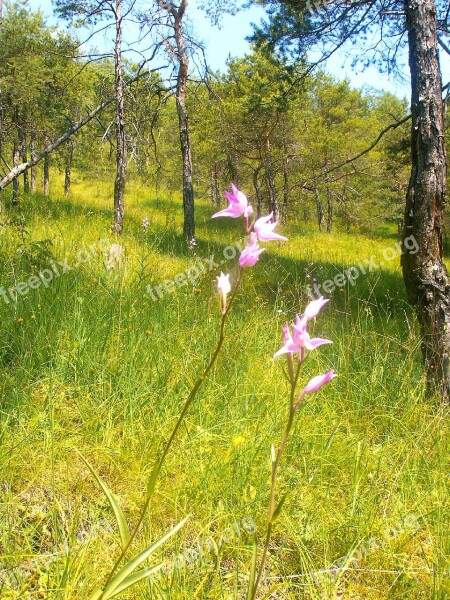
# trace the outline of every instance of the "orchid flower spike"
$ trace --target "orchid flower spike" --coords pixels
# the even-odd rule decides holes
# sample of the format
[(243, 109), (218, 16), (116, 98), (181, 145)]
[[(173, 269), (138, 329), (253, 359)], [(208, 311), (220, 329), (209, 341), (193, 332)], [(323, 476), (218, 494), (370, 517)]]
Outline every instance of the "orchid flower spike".
[[(313, 350), (321, 345), (333, 343), (332, 341), (321, 338), (311, 338), (307, 330), (307, 325), (305, 320), (296, 315), (296, 321), (291, 325), (294, 332), (294, 336), (291, 335), (287, 325), (283, 328), (284, 338), (284, 344), (282, 348), (275, 353), (274, 358), (275, 358), (283, 354), (289, 354), (300, 353), (301, 361), (304, 357), (304, 350)], [(286, 331), (286, 326), (289, 334), (289, 337)]]
[(312, 378), (305, 387), (300, 395), (302, 396), (306, 394), (315, 392), (319, 390), (323, 386), (329, 382), (337, 376), (332, 369), (324, 375), (319, 375)]
[(231, 285), (229, 280), (230, 274), (225, 275), (222, 271), (219, 276), (217, 276), (218, 283), (217, 285), (217, 289), (221, 296), (222, 310), (222, 314), (225, 314), (227, 306), (226, 298), (228, 293), (231, 291)]
[(260, 254), (264, 251), (264, 248), (259, 248), (257, 237), (255, 233), (252, 233), (249, 241), (244, 249), (241, 254), (239, 259), (239, 263), (241, 267), (249, 267), (254, 266), (259, 259)]
[(254, 224), (254, 230), (257, 235), (259, 240), (264, 242), (269, 241), (287, 241), (287, 238), (278, 234), (274, 232), (274, 228), (279, 224), (276, 220), (273, 224), (271, 221), (273, 215), (273, 211), (269, 216), (258, 218)]
[(225, 191), (225, 194), (229, 202), (229, 206), (225, 209), (213, 214), (211, 218), (222, 217), (226, 217), (237, 218), (241, 216), (248, 218), (253, 212), (252, 207), (248, 205), (248, 200), (245, 194), (241, 191), (232, 183), (231, 185), (232, 189), (232, 193)]

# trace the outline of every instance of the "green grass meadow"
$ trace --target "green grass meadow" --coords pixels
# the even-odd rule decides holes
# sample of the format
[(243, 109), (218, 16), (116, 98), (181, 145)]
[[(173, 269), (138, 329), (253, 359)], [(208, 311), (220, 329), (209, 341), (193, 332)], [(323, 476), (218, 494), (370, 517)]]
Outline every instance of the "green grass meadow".
[[(160, 549), (157, 557), (172, 566), (121, 594), (121, 599), (243, 600), (250, 569), (254, 525), (262, 546), (270, 482), (270, 447), (279, 443), (286, 417), (289, 387), (284, 375), (285, 359), (272, 357), (282, 344), (281, 326), (308, 303), (306, 288), (314, 276), (320, 283), (371, 257), (384, 265), (331, 292), (330, 301), (313, 326), (314, 334), (334, 341), (310, 354), (301, 381), (332, 368), (340, 375), (322, 391), (308, 396), (299, 416), (280, 472), (279, 495), (289, 492), (273, 536), (260, 599), (450, 599), (448, 483), (448, 409), (435, 399), (425, 399), (419, 336), (414, 314), (406, 301), (398, 257), (386, 261), (386, 248), (396, 248), (394, 231), (385, 226), (376, 237), (335, 233), (321, 235), (301, 221), (279, 228), (290, 242), (269, 244), (255, 267), (248, 269), (227, 323), (225, 348), (191, 408), (160, 475), (152, 508), (132, 549), (137, 553), (188, 515), (187, 524)], [(134, 182), (127, 189), (126, 229), (120, 242), (127, 253), (120, 269), (107, 269), (98, 241), (108, 237), (111, 243), (112, 193), (110, 183), (86, 181), (77, 176), (70, 197), (33, 194), (13, 210), (5, 193), (0, 232), (1, 285), (7, 290), (60, 260), (73, 267), (86, 248), (93, 257), (9, 303), (0, 296), (0, 598), (83, 600), (106, 577), (120, 551), (114, 516), (102, 491), (76, 450), (86, 457), (114, 493), (130, 524), (136, 522), (151, 468), (174, 425), (186, 397), (213, 352), (218, 335), (220, 307), (215, 278), (221, 269), (237, 277), (236, 258), (153, 300), (146, 291), (212, 257), (219, 263), (242, 237), (239, 219), (209, 219), (215, 210), (208, 201), (197, 201), (197, 246), (190, 252), (181, 235), (181, 200), (175, 195), (154, 193)], [(151, 221), (146, 233), (140, 225), (145, 216)]]

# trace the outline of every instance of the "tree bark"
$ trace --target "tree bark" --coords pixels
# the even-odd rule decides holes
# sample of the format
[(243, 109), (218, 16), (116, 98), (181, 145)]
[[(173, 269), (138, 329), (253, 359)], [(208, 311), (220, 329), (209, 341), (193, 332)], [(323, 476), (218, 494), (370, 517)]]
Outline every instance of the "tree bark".
[(319, 191), (316, 185), (314, 188), (314, 192), (316, 204), (317, 214), (318, 225), (319, 231), (323, 231), (324, 219), (324, 212), (322, 203), (320, 197)]
[(175, 39), (177, 47), (177, 56), (179, 64), (176, 93), (176, 102), (179, 125), (179, 131), (182, 161), (182, 176), (184, 220), (183, 231), (184, 236), (189, 240), (195, 237), (195, 220), (194, 203), (193, 172), (191, 148), (189, 131), (188, 114), (186, 106), (186, 89), (188, 76), (189, 60), (186, 50), (183, 31), (182, 23), (187, 4), (187, 0), (182, 0), (178, 9), (172, 11), (174, 18), (174, 27)]
[(327, 233), (331, 233), (332, 228), (333, 214), (333, 207), (332, 194), (330, 189), (328, 185), (326, 189), (327, 193), (327, 214), (326, 225)]
[(221, 198), (219, 188), (219, 178), (218, 165), (215, 161), (211, 176), (211, 200), (213, 205), (220, 207), (221, 203)]
[(261, 188), (259, 184), (258, 176), (260, 171), (262, 167), (260, 166), (253, 171), (253, 184), (255, 191), (257, 202), (257, 219), (261, 218), (262, 214), (263, 202), (263, 197), (261, 192)]
[(114, 218), (113, 229), (115, 234), (121, 234), (123, 230), (124, 210), (124, 198), (126, 182), (127, 161), (126, 135), (123, 84), (122, 43), (122, 0), (116, 0), (115, 18), (116, 24), (115, 53), (115, 81), (116, 103), (116, 172), (114, 188)]
[[(15, 161), (13, 165), (18, 166), (20, 158), (23, 162), (27, 162), (27, 158), (26, 137), (23, 125), (20, 118), (19, 111), (17, 105), (14, 109), (14, 124), (15, 124), (18, 142), (18, 146), (19, 160)], [(28, 172), (24, 170), (23, 175), (24, 192), (29, 194), (29, 185)]]
[(43, 188), (44, 194), (47, 198), (48, 197), (50, 192), (49, 173), (49, 167), (50, 159), (49, 154), (47, 154), (44, 159), (43, 172)]
[[(13, 179), (13, 188), (12, 205), (17, 205), (19, 201), (19, 197), (20, 187), (18, 176)], [(13, 154), (13, 162), (15, 169), (19, 163), (20, 157), (18, 142), (14, 141)]]
[(71, 165), (67, 164), (65, 168), (65, 173), (64, 192), (65, 196), (69, 196), (70, 192), (71, 180)]
[(30, 161), (31, 165), (30, 172), (30, 179), (31, 191), (34, 192), (36, 191), (36, 169), (33, 161), (34, 161), (36, 155), (35, 154), (35, 141), (33, 133), (31, 136), (30, 143)]
[[(282, 220), (283, 224), (287, 224), (287, 216), (289, 203), (290, 189), (289, 182), (289, 178), (288, 159), (284, 157), (283, 162), (283, 197), (282, 216)], [(285, 150), (286, 153), (286, 147)]]
[[(406, 200), (402, 263), (403, 275), (409, 299), (416, 311), (422, 334), (422, 352), (427, 374), (428, 392), (437, 391), (447, 397), (450, 390), (450, 283), (442, 257), (442, 233), (445, 202), (447, 162), (445, 149), (441, 76), (437, 47), (436, 14), (434, 0), (404, 0), (409, 48), (409, 61), (411, 74), (412, 136), (411, 144), (412, 167)], [(408, 251), (412, 247), (418, 248), (418, 252)], [(408, 240), (416, 240), (414, 245)]]
[(265, 145), (265, 175), (266, 183), (269, 194), (269, 212), (272, 213), (272, 217), (274, 221), (278, 221), (278, 205), (272, 161), (270, 141), (269, 136), (266, 136)]

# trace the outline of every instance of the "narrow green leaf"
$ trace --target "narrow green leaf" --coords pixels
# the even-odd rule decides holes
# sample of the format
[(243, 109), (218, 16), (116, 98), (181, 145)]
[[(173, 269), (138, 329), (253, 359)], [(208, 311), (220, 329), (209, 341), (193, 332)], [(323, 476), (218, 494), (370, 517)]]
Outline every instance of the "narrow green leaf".
[(250, 572), (248, 588), (246, 600), (252, 600), (253, 596), (255, 581), (257, 562), (257, 552), (258, 548), (257, 543), (256, 534), (254, 535), (253, 550), (251, 568)]
[(154, 573), (161, 569), (164, 563), (162, 563), (154, 567), (140, 570), (126, 578), (115, 590), (108, 598), (112, 598), (133, 585), (142, 580), (150, 576)]
[(96, 587), (88, 598), (88, 600), (97, 600), (102, 596), (103, 590), (101, 586), (100, 585), (96, 586)]
[(105, 590), (102, 600), (107, 600), (112, 597), (113, 593), (140, 564), (144, 561), (160, 546), (183, 526), (187, 520), (187, 517), (186, 517), (167, 533), (145, 550), (137, 555), (122, 568), (111, 580)]
[(285, 493), (278, 504), (272, 516), (271, 523), (273, 523), (276, 521), (280, 514), (283, 507), (285, 501), (287, 497), (287, 493)]
[(159, 458), (153, 467), (147, 486), (147, 498), (149, 498), (153, 493), (155, 487), (155, 483), (159, 474), (161, 466)]
[(130, 539), (130, 532), (123, 512), (112, 493), (94, 469), (83, 455), (77, 450), (76, 451), (85, 463), (95, 478), (105, 494), (110, 505), (113, 511), (118, 525), (122, 550), (126, 548)]

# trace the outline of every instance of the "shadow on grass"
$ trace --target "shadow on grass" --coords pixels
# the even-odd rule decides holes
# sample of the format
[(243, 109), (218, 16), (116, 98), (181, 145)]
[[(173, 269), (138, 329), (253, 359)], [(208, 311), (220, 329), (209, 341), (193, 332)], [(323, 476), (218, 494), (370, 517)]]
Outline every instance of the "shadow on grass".
[[(402, 313), (409, 310), (400, 273), (377, 269), (371, 272), (355, 274), (353, 263), (312, 262), (306, 260), (276, 255), (276, 246), (268, 244), (259, 264), (260, 268), (251, 271), (256, 293), (265, 300), (274, 303), (282, 295), (292, 299), (296, 311), (309, 300), (308, 286), (312, 286), (314, 277), (318, 286), (326, 281), (343, 281), (334, 277), (352, 268), (353, 278), (346, 276), (343, 284), (335, 285), (332, 291), (327, 292), (320, 289), (320, 293), (329, 298), (338, 310), (354, 312), (360, 302), (368, 303), (380, 311), (380, 315)], [(214, 274), (221, 269), (231, 269), (235, 264), (235, 258), (230, 258), (233, 247), (237, 255), (236, 243), (244, 241), (235, 219), (211, 220), (212, 206), (200, 203), (196, 208), (196, 214), (198, 230), (205, 231), (211, 239), (196, 238), (195, 255), (189, 250), (183, 235), (168, 225), (155, 224), (144, 234), (140, 220), (132, 216), (127, 217), (126, 237), (159, 253), (175, 257), (189, 257), (202, 262), (208, 270), (201, 279)], [(96, 216), (109, 225), (111, 217), (111, 209), (76, 203), (66, 198), (50, 199), (39, 192), (24, 198), (19, 210), (32, 218), (39, 216), (54, 219), (81, 219)], [(159, 212), (182, 211), (178, 201), (149, 198), (142, 201), (145, 206)], [(391, 223), (379, 227), (379, 234), (387, 239), (397, 239)], [(207, 261), (213, 256), (216, 267)]]

